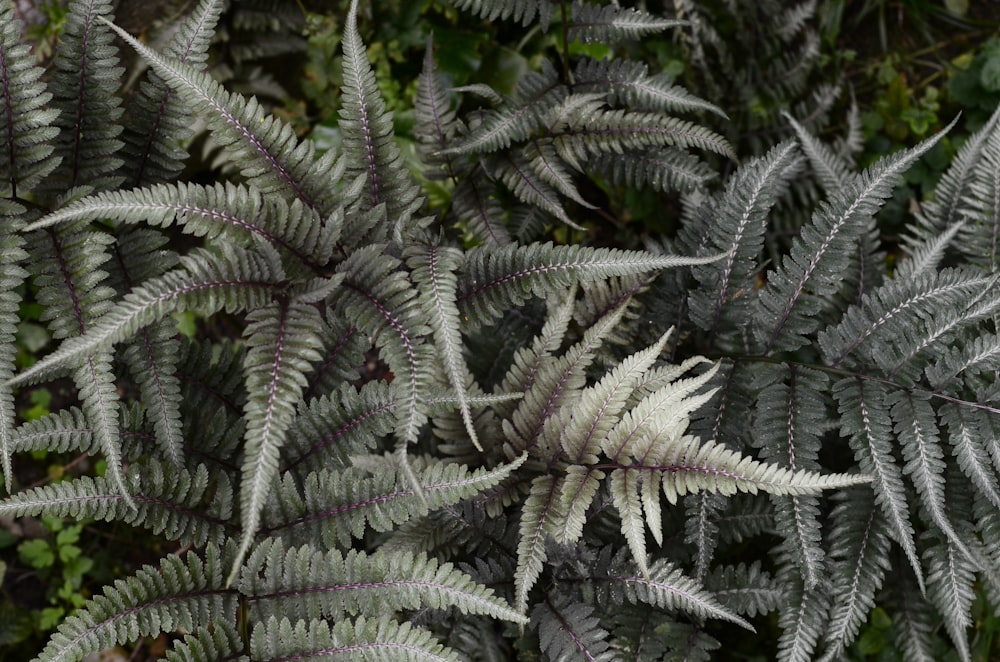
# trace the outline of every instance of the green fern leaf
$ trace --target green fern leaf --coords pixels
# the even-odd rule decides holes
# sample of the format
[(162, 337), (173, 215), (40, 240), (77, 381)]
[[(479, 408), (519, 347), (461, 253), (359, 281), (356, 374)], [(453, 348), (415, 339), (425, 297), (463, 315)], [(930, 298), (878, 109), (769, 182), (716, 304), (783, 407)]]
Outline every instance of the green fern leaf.
[(227, 523), (231, 515), (232, 489), (224, 474), (212, 478), (205, 465), (200, 465), (192, 472), (151, 462), (140, 471), (134, 471), (127, 477), (133, 508), (118, 488), (108, 477), (91, 478), (86, 476), (20, 492), (0, 502), (0, 514), (14, 517), (37, 516), (118, 521), (148, 529), (155, 535), (163, 535), (182, 544), (193, 544), (200, 547), (207, 543), (222, 544), (230, 534)]
[(457, 397), (459, 409), (470, 439), (477, 449), (483, 451), (473, 423), (471, 410), (466, 395), (465, 375), (468, 371), (462, 352), (462, 340), (459, 328), (460, 324), (459, 313), (456, 302), (457, 282), (455, 273), (461, 264), (462, 252), (453, 248), (433, 245), (413, 246), (407, 255), (415, 284), (422, 289), (420, 303), (433, 331), (436, 346), (444, 364), (445, 372)]
[(522, 154), (508, 155), (501, 157), (500, 163), (494, 175), (506, 185), (515, 196), (523, 202), (538, 207), (573, 228), (581, 231), (584, 229), (570, 219), (559, 200), (556, 189), (533, 168), (533, 163), (528, 161)]
[(45, 107), (52, 97), (42, 82), (43, 70), (36, 65), (29, 45), (19, 43), (24, 24), (14, 16), (14, 5), (6, 2), (0, 10), (0, 83), (4, 92), (0, 107), (0, 135), (6, 136), (0, 153), (0, 178), (4, 183), (4, 196), (15, 200), (19, 195), (31, 190), (58, 165), (59, 159), (53, 156), (53, 140), (59, 133), (53, 123), (59, 110)]
[(915, 147), (884, 158), (840, 188), (826, 205), (816, 212), (778, 269), (769, 275), (767, 288), (761, 291), (755, 322), (755, 335), (764, 345), (766, 354), (774, 350), (791, 350), (808, 343), (808, 335), (816, 331), (820, 323), (818, 315), (823, 306), (822, 301), (805, 293), (836, 290), (841, 279), (841, 269), (846, 265), (854, 245), (873, 222), (872, 216), (881, 204), (891, 193), (900, 175), (939, 140), (943, 132)]
[[(364, 176), (366, 183), (363, 190), (361, 203), (364, 209), (372, 209), (384, 203), (386, 218), (400, 228), (407, 222), (420, 204), (419, 189), (412, 180), (402, 161), (402, 156), (394, 141), (392, 118), (387, 112), (357, 28), (357, 0), (353, 0), (347, 13), (343, 38), (343, 96), (340, 114), (340, 128), (344, 138), (344, 152), (348, 160), (347, 177)], [(388, 238), (373, 237), (371, 241), (383, 241)], [(398, 228), (392, 236), (400, 235)]]
[(253, 98), (248, 99), (228, 92), (206, 72), (190, 64), (156, 53), (116, 26), (110, 28), (136, 50), (177, 94), (179, 98), (192, 105), (214, 132), (214, 136), (228, 151), (229, 158), (241, 165), (241, 176), (263, 194), (273, 193), (286, 194), (300, 200), (302, 204), (317, 211), (324, 217), (336, 210), (336, 186), (331, 186), (330, 175), (340, 169), (333, 149), (317, 160), (314, 145), (309, 141), (299, 141), (292, 127), (266, 115), (262, 106)]
[(608, 178), (618, 186), (629, 186), (641, 189), (647, 186), (658, 192), (670, 192), (689, 193), (703, 187), (711, 180), (717, 176), (710, 166), (700, 159), (682, 150), (669, 147), (647, 150), (630, 151), (624, 154), (608, 153), (600, 155), (588, 161), (587, 166), (589, 170)]
[(186, 634), (183, 639), (176, 639), (171, 649), (166, 652), (166, 662), (215, 662), (222, 659), (233, 662), (251, 662), (249, 656), (240, 653), (243, 649), (243, 643), (240, 638), (239, 634), (228, 621), (218, 620), (209, 626), (200, 627), (192, 633)]
[(240, 590), (249, 597), (260, 617), (287, 615), (294, 618), (320, 615), (338, 620), (349, 614), (378, 615), (400, 610), (421, 608), (442, 609), (454, 608), (465, 614), (478, 614), (522, 624), (528, 621), (494, 595), (493, 590), (474, 582), (468, 575), (423, 554), (377, 552), (370, 555), (353, 550), (344, 555), (336, 549), (324, 553), (305, 546), (286, 550), (280, 542), (273, 542), (249, 560), (240, 582)]
[[(183, 169), (187, 153), (181, 146), (193, 135), (193, 128), (182, 104), (157, 74), (152, 71), (147, 79), (142, 81), (130, 100), (123, 139), (125, 143), (122, 152), (125, 162), (121, 170), (130, 188), (175, 180)], [(224, 6), (222, 0), (201, 0), (197, 7), (178, 25), (164, 54), (200, 69), (204, 69), (208, 56), (207, 52)]]
[(571, 602), (565, 599), (547, 600), (536, 605), (532, 611), (531, 626), (538, 631), (539, 645), (543, 653), (554, 662), (568, 662), (572, 660), (586, 660), (590, 662), (606, 662), (614, 659), (609, 649), (608, 632), (600, 627), (600, 619), (594, 615), (594, 609), (590, 605)]
[(202, 557), (191, 551), (183, 556), (169, 555), (163, 558), (159, 567), (146, 566), (131, 576), (106, 587), (102, 594), (91, 599), (77, 612), (63, 623), (35, 662), (66, 662), (83, 658), (86, 654), (133, 641), (143, 636), (153, 636), (177, 630), (191, 631), (198, 627), (209, 625), (222, 614), (237, 613), (237, 593), (224, 587), (224, 556), (217, 547), (210, 545)]
[(872, 484), (876, 502), (885, 516), (894, 539), (904, 550), (919, 584), (921, 593), (925, 591), (923, 575), (914, 540), (914, 528), (910, 521), (908, 499), (902, 471), (895, 461), (893, 432), (890, 423), (890, 415), (887, 392), (884, 386), (876, 382), (869, 382), (848, 378), (835, 384), (833, 390), (841, 417), (842, 433), (850, 436), (850, 443), (861, 471), (872, 477)]
[(247, 423), (246, 438), (241, 471), (240, 500), (242, 535), (230, 579), (234, 581), (244, 557), (254, 540), (268, 496), (279, 473), (278, 456), (294, 416), (294, 407), (299, 401), (312, 363), (319, 362), (322, 358), (318, 351), (322, 344), (315, 330), (320, 327), (319, 311), (310, 304), (292, 300), (277, 302), (250, 312), (244, 334), (248, 347), (244, 368), (248, 397), (244, 410)]
[(325, 620), (299, 621), (294, 625), (287, 619), (272, 618), (255, 626), (250, 642), (251, 659), (259, 660), (321, 659), (341, 657), (362, 662), (460, 662), (461, 658), (454, 652), (442, 646), (429, 631), (405, 623), (401, 625), (389, 616), (367, 619), (362, 616), (354, 620), (340, 620), (332, 628)]
[(123, 180), (118, 173), (122, 161), (117, 155), (123, 145), (119, 138), (122, 128), (118, 121), (123, 111), (119, 94), (124, 68), (119, 66), (118, 51), (106, 22), (113, 12), (112, 0), (85, 0), (70, 4), (59, 40), (50, 87), (53, 93), (49, 106), (60, 111), (53, 122), (60, 130), (56, 143), (55, 155), (62, 161), (60, 170), (46, 184), (58, 195), (77, 186), (88, 186), (101, 191), (116, 188)]
[(274, 256), (223, 245), (221, 254), (199, 250), (181, 259), (181, 268), (138, 287), (91, 326), (86, 334), (67, 340), (54, 352), (16, 376), (8, 383), (23, 384), (50, 376), (66, 365), (73, 365), (92, 353), (102, 350), (130, 337), (144, 327), (163, 318), (170, 313), (191, 309), (209, 315), (221, 309), (229, 312), (258, 308), (270, 301), (275, 288), (282, 284), (284, 273)]
[(462, 179), (456, 186), (452, 195), (450, 213), (460, 226), (464, 226), (477, 244), (489, 245), (498, 247), (511, 243), (511, 236), (504, 222), (504, 210), (496, 195), (496, 187), (486, 179), (485, 172), (483, 177), (472, 176)]
[(644, 36), (658, 33), (670, 28), (685, 25), (683, 21), (657, 17), (644, 11), (613, 5), (599, 5), (577, 1), (570, 6), (571, 18), (568, 30), (568, 38), (588, 43), (604, 43), (638, 39)]

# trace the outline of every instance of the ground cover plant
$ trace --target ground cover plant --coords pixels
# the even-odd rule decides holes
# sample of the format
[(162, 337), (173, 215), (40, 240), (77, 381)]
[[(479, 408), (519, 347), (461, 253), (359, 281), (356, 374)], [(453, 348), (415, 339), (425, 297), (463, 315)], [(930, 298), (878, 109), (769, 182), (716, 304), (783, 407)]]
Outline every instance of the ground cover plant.
[[(168, 660), (726, 659), (750, 654), (793, 661), (853, 655), (864, 633), (891, 639), (904, 659), (970, 658), (984, 647), (971, 620), (1000, 599), (1000, 504), (997, 387), (997, 241), (1000, 132), (995, 114), (968, 140), (902, 236), (884, 244), (874, 217), (903, 175), (949, 130), (858, 169), (856, 131), (831, 144), (811, 133), (824, 124), (768, 97), (767, 121), (751, 118), (750, 155), (714, 127), (731, 119), (720, 105), (696, 96), (629, 50), (637, 41), (692, 27), (676, 17), (610, 4), (537, 0), (457, 0), (449, 11), (550, 37), (508, 90), (478, 80), (452, 89), (436, 66), (434, 38), (428, 35), (412, 112), (416, 152), (404, 156), (350, 2), (340, 37), (339, 144), (325, 152), (251, 98), (227, 89), (206, 72), (207, 51), (227, 7), (221, 0), (192, 3), (160, 53), (116, 25), (110, 0), (71, 1), (49, 71), (35, 63), (10, 3), (0, 13), (0, 76), (3, 80), (0, 233), (0, 444), (7, 495), (0, 516), (44, 517), (55, 535), (24, 548), (27, 561), (70, 571), (82, 523), (111, 520), (164, 540), (159, 560), (114, 579), (86, 603), (67, 595), (68, 615), (35, 659), (71, 660), (143, 637), (169, 636)], [(587, 245), (604, 203), (628, 188), (671, 195), (678, 215), (674, 236), (646, 234), (642, 251)], [(100, 455), (104, 470), (22, 489), (14, 464), (38, 451)], [(208, 183), (183, 174), (196, 115), (226, 162)], [(38, 384), (71, 384), (76, 404), (18, 419), (16, 398)], [(58, 344), (35, 363), (18, 359), (24, 305)], [(812, 43), (805, 25), (816, 5), (805, 1), (781, 16), (789, 43)], [(126, 99), (119, 44), (148, 66), (147, 77)], [(827, 92), (807, 107), (829, 109)], [(686, 17), (709, 15), (695, 2)], [(181, 335), (178, 318), (198, 326)]]

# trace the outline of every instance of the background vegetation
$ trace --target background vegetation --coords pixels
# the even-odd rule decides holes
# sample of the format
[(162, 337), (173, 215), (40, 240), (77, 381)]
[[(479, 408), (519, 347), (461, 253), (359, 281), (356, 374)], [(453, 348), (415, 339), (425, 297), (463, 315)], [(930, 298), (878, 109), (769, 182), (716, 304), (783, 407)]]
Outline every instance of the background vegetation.
[[(779, 26), (772, 20), (784, 2), (652, 1), (637, 3), (647, 11), (684, 18), (687, 26), (627, 45), (628, 54), (725, 111), (726, 119), (706, 112), (698, 119), (729, 139), (739, 158), (705, 157), (722, 174), (796, 133), (782, 112), (789, 112), (811, 133), (838, 145), (861, 167), (936, 134), (957, 116), (959, 123), (912, 168), (879, 216), (879, 231), (888, 246), (899, 246), (903, 229), (969, 137), (987, 121), (1000, 102), (1000, 9), (996, 3), (954, 0), (818, 0), (810, 17), (794, 30), (794, 58), (788, 59), (789, 42), (778, 39)], [(430, 209), (447, 209), (455, 189), (447, 179), (429, 179), (418, 163), (421, 136), (415, 135), (414, 105), (428, 34), (434, 34), (436, 64), (451, 86), (472, 89), (483, 83), (508, 96), (526, 71), (539, 69), (541, 58), (585, 54), (600, 57), (612, 48), (600, 41), (570, 44), (558, 30), (523, 29), (511, 22), (478, 20), (444, 2), (388, 0), (360, 5), (359, 28), (388, 109), (392, 111), (403, 158), (425, 189)], [(342, 106), (341, 53), (347, 2), (237, 2), (224, 16), (209, 59), (209, 71), (229, 89), (255, 96), (324, 150), (343, 146), (337, 115)], [(38, 652), (57, 625), (103, 586), (172, 550), (155, 536), (138, 537), (124, 524), (28, 517), (2, 520), (0, 530), (0, 657), (20, 661)], [(634, 189), (589, 179), (579, 188), (582, 200), (565, 203), (577, 228), (558, 223), (545, 230), (554, 242), (637, 248), (661, 237), (677, 237), (683, 213), (675, 190)], [(40, 451), (16, 463), (16, 481), (20, 489), (50, 484), (72, 476), (102, 476), (107, 466), (92, 455)], [(17, 3), (38, 62), (47, 62), (59, 37), (66, 9), (55, 0)], [(155, 47), (163, 39), (159, 29), (188, 6), (185, 2), (122, 3), (117, 22)], [(43, 309), (28, 296), (22, 305), (17, 333), (17, 368), (28, 368), (57, 344), (40, 318)], [(877, 608), (846, 655), (851, 659), (903, 660), (889, 616)], [(991, 598), (977, 585), (973, 615), (973, 658), (986, 661), (1000, 655), (1000, 619)], [(17, 413), (21, 421), (37, 420), (75, 401), (71, 383), (58, 381), (18, 392)], [(220, 147), (205, 130), (193, 137), (184, 179), (208, 184), (226, 175)], [(224, 338), (234, 335), (225, 318), (180, 315), (177, 328), (189, 338)], [(774, 636), (747, 637), (739, 643), (740, 659), (772, 659), (777, 619), (757, 623)], [(167, 637), (137, 642), (121, 659), (158, 659), (168, 647)], [(941, 659), (958, 658), (943, 636), (939, 641)], [(821, 197), (816, 188), (796, 192), (808, 204)], [(780, 219), (768, 242), (787, 242)], [(899, 255), (891, 249), (884, 257), (890, 268)], [(369, 371), (385, 370), (372, 358)]]

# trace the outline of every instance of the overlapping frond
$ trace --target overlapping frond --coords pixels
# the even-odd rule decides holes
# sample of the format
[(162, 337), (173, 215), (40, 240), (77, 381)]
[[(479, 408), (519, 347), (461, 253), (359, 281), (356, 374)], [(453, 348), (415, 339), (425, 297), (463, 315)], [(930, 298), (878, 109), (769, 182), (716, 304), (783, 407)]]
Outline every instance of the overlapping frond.
[(282, 197), (264, 194), (259, 188), (225, 183), (207, 186), (181, 183), (124, 191), (111, 191), (78, 200), (32, 223), (28, 229), (44, 228), (61, 223), (109, 219), (124, 223), (140, 223), (160, 227), (179, 224), (185, 233), (211, 240), (221, 237), (251, 247), (255, 236), (265, 240), (282, 250), (302, 264), (315, 268), (329, 261), (340, 234), (339, 217), (335, 215), (323, 220), (313, 209), (306, 207), (297, 199), (288, 204)]
[(448, 0), (454, 5), (460, 9), (469, 11), (488, 21), (500, 20), (511, 20), (526, 26), (537, 19), (543, 28), (547, 27), (553, 11), (552, 3), (547, 0)]
[(365, 662), (460, 662), (461, 658), (453, 651), (442, 646), (431, 632), (407, 623), (401, 624), (389, 616), (366, 618), (362, 616), (352, 620), (346, 619), (338, 621), (332, 628), (327, 620), (299, 621), (293, 625), (287, 618), (273, 618), (255, 625), (250, 642), (251, 659), (268, 660), (344, 657)]
[(238, 594), (225, 588), (225, 555), (216, 545), (209, 545), (203, 555), (190, 551), (183, 556), (171, 555), (164, 557), (158, 567), (147, 566), (125, 579), (120, 579), (90, 600), (77, 612), (63, 623), (36, 660), (40, 662), (66, 662), (80, 659), (88, 653), (102, 650), (133, 641), (142, 636), (149, 636), (176, 630), (192, 631), (199, 627), (208, 626), (222, 614), (236, 613)]
[(343, 150), (348, 161), (347, 176), (351, 178), (364, 176), (365, 182), (360, 202), (365, 210), (384, 204), (387, 223), (383, 225), (381, 235), (372, 236), (371, 241), (397, 240), (419, 205), (419, 188), (415, 185), (403, 163), (399, 148), (395, 144), (392, 117), (387, 111), (357, 28), (357, 1), (353, 0), (346, 18), (343, 39), (343, 96), (340, 114), (340, 126), (344, 139)]
[(597, 662), (603, 662), (615, 659), (607, 641), (608, 632), (602, 628), (592, 606), (582, 603), (572, 603), (566, 600), (551, 601), (547, 600), (536, 604), (532, 612), (531, 627), (538, 631), (540, 649), (552, 662), (567, 662), (580, 659)]
[(473, 471), (460, 464), (431, 463), (426, 466), (417, 465), (413, 468), (425, 500), (415, 499), (416, 490), (408, 475), (394, 467), (373, 473), (353, 468), (337, 471), (323, 470), (310, 473), (300, 486), (291, 476), (285, 478), (275, 488), (271, 506), (263, 513), (263, 533), (292, 540), (315, 536), (331, 548), (338, 546), (349, 548), (353, 539), (361, 539), (369, 529), (381, 533), (390, 532), (403, 523), (426, 516), (429, 512), (457, 504), (495, 487), (522, 465), (524, 457), (490, 470), (483, 468)]
[[(19, 289), (28, 274), (19, 264), (28, 256), (24, 250), (22, 237), (12, 232), (4, 233), (0, 230), (0, 381), (5, 382), (14, 375), (16, 352), (15, 337), (19, 318), (20, 300)], [(10, 486), (13, 478), (11, 456), (15, 449), (15, 411), (13, 390), (3, 382), (0, 386), (0, 459), (5, 485)], [(0, 211), (0, 227), (15, 226), (15, 220)]]
[[(184, 106), (156, 73), (152, 72), (138, 87), (130, 100), (124, 133), (122, 155), (127, 165), (123, 164), (122, 174), (131, 187), (173, 181), (182, 171), (187, 153), (181, 146), (194, 132)], [(208, 58), (208, 49), (224, 6), (222, 0), (202, 0), (178, 26), (164, 54), (198, 68), (204, 68)]]
[(325, 553), (306, 546), (288, 548), (277, 541), (261, 546), (261, 551), (250, 558), (240, 581), (240, 589), (253, 603), (258, 617), (285, 615), (293, 617), (322, 616), (339, 619), (349, 614), (380, 615), (404, 609), (454, 609), (467, 614), (478, 614), (522, 624), (528, 621), (494, 595), (494, 591), (473, 581), (468, 575), (423, 554), (379, 552), (370, 555), (353, 550), (345, 554), (335, 549)]
[(824, 306), (824, 301), (809, 292), (835, 291), (841, 280), (841, 271), (848, 263), (855, 245), (873, 222), (873, 214), (891, 193), (901, 174), (940, 139), (941, 133), (915, 147), (884, 158), (837, 190), (828, 202), (815, 212), (779, 268), (769, 274), (767, 287), (761, 291), (754, 330), (766, 353), (776, 350), (791, 350), (808, 343), (808, 334), (815, 332), (820, 324), (818, 317)]
[(41, 81), (43, 70), (35, 64), (29, 45), (19, 43), (23, 23), (14, 16), (14, 6), (6, 2), (0, 10), (0, 87), (3, 91), (0, 108), (0, 132), (5, 138), (0, 149), (0, 179), (4, 184), (4, 195), (12, 198), (34, 189), (37, 184), (58, 165), (58, 158), (54, 156), (52, 142), (59, 130), (52, 125), (59, 111), (54, 108), (45, 108), (52, 96)]
[(310, 140), (299, 140), (291, 126), (268, 114), (256, 99), (244, 97), (226, 90), (205, 71), (193, 65), (155, 52), (116, 26), (110, 27), (139, 53), (185, 103), (190, 104), (205, 120), (217, 141), (228, 150), (229, 158), (240, 163), (240, 174), (263, 194), (274, 193), (296, 198), (325, 217), (335, 209), (337, 186), (331, 185), (330, 174), (337, 171), (336, 154), (332, 149), (319, 159), (313, 144)]
[(153, 533), (181, 543), (202, 546), (209, 542), (221, 545), (229, 535), (228, 523), (232, 513), (233, 490), (223, 474), (212, 475), (204, 464), (199, 464), (194, 471), (167, 466), (155, 462), (131, 472), (127, 479), (132, 505), (128, 502), (115, 484), (106, 477), (91, 478), (86, 476), (17, 493), (0, 502), (0, 513), (6, 516), (37, 516), (118, 521), (148, 529)]
[(52, 181), (46, 183), (57, 195), (78, 185), (100, 190), (114, 189), (123, 180), (118, 172), (123, 160), (118, 156), (123, 144), (119, 137), (123, 129), (117, 120), (122, 116), (120, 89), (124, 68), (120, 67), (117, 47), (107, 21), (112, 15), (114, 4), (111, 0), (87, 0), (70, 3), (56, 54), (50, 88), (52, 95), (50, 107), (59, 111), (53, 123), (59, 130), (54, 153), (61, 161), (61, 168)]
[[(49, 376), (69, 365), (77, 364), (83, 357), (111, 346), (131, 336), (141, 329), (173, 312), (196, 310), (202, 314), (211, 314), (220, 310), (233, 311), (259, 308), (267, 303), (284, 278), (284, 273), (273, 254), (254, 252), (224, 245), (220, 254), (199, 250), (181, 259), (181, 267), (137, 287), (88, 328), (87, 333), (64, 342), (57, 350), (15, 377), (10, 383), (26, 383)], [(67, 322), (78, 320), (79, 308), (70, 307), (69, 320), (60, 320), (61, 324), (54, 333), (58, 337)], [(95, 273), (91, 271), (87, 277), (92, 279)], [(93, 258), (92, 251), (83, 254)]]

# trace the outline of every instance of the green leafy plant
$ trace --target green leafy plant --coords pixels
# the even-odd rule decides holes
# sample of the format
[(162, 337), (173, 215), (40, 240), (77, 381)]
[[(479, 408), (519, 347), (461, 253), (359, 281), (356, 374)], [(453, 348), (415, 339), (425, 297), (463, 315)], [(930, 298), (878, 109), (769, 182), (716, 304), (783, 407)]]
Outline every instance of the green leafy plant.
[[(401, 151), (351, 4), (342, 33), (341, 147), (323, 153), (252, 99), (226, 88), (205, 71), (206, 51), (224, 9), (219, 0), (203, 0), (183, 18), (162, 54), (113, 25), (109, 0), (73, 1), (49, 77), (33, 62), (9, 6), (0, 17), (0, 74), (5, 81), (0, 250), (0, 444), (9, 496), (0, 503), (0, 515), (117, 521), (170, 541), (175, 552), (114, 582), (64, 621), (37, 660), (69, 660), (144, 636), (178, 632), (168, 660), (333, 658), (393, 660), (487, 658), (618, 659), (700, 658), (720, 649), (721, 628), (767, 629), (767, 614), (777, 611), (780, 659), (835, 658), (849, 648), (876, 603), (908, 627), (898, 645), (914, 658), (930, 650), (941, 622), (963, 659), (975, 580), (994, 590), (998, 508), (993, 446), (994, 250), (975, 252), (992, 235), (996, 120), (965, 146), (905, 242), (910, 256), (888, 274), (873, 217), (900, 177), (939, 137), (885, 158), (861, 172), (790, 116), (783, 121), (796, 137), (743, 164), (714, 192), (702, 153), (733, 154), (727, 139), (683, 114), (720, 112), (616, 46), (678, 27), (678, 20), (612, 4), (534, 0), (457, 0), (476, 17), (559, 31), (562, 48), (523, 73), (510, 93), (479, 83), (449, 92), (428, 45), (413, 111), (422, 182), (448, 181), (446, 208), (428, 207)], [(649, 187), (682, 195), (683, 218), (677, 238), (650, 237), (643, 252), (544, 241), (548, 233), (572, 236), (598, 185)], [(797, 223), (802, 231), (772, 265), (764, 261), (768, 215), (809, 163), (827, 199)], [(39, 450), (103, 454), (108, 470), (23, 491), (13, 483), (16, 456)], [(181, 180), (192, 111), (205, 123), (230, 164), (231, 177), (207, 183)], [(56, 349), (29, 366), (15, 361), (19, 300), (29, 282)], [(74, 382), (79, 403), (22, 423), (15, 417), (15, 390), (59, 377)], [(114, 34), (139, 53), (152, 72), (124, 104)], [(178, 313), (220, 323), (209, 333), (177, 334)], [(596, 40), (604, 49), (570, 48)]]

